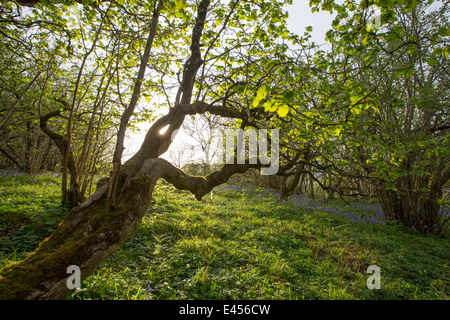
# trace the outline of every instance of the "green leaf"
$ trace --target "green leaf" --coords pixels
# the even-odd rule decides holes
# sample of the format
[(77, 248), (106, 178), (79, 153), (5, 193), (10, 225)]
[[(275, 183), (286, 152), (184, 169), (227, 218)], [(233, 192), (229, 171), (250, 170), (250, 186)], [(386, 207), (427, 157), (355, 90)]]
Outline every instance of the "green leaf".
[(415, 70), (411, 68), (412, 69), (409, 69), (405, 71), (405, 75), (406, 79), (408, 79), (413, 75), (415, 74)]
[(437, 157), (442, 157), (446, 156), (450, 154), (450, 148), (446, 147), (440, 147), (435, 150), (435, 153)]
[(370, 41), (369, 36), (366, 36), (363, 40), (363, 44), (368, 45), (369, 43), (369, 39)]
[(438, 31), (439, 34), (444, 37), (450, 36), (450, 28), (442, 27), (440, 27)]
[(339, 136), (341, 131), (341, 129), (339, 128), (333, 128), (335, 129), (331, 129), (330, 132), (333, 136)]
[(356, 105), (352, 107), (351, 112), (352, 114), (359, 115), (361, 113), (362, 109), (360, 106)]
[(257, 92), (255, 99), (253, 101), (252, 105), (253, 107), (257, 107), (259, 105), (260, 101), (264, 99), (267, 95), (269, 91), (269, 87), (265, 85), (261, 87), (260, 87)]
[(416, 52), (417, 52), (417, 48), (414, 46), (410, 47), (407, 51), (407, 54), (412, 54)]
[(285, 104), (279, 106), (277, 112), (280, 117), (286, 117), (289, 112), (289, 106)]
[(429, 58), (427, 62), (429, 66), (433, 66), (437, 64), (439, 61), (435, 58)]
[(332, 26), (334, 29), (338, 29), (339, 27), (340, 20), (341, 19), (337, 18), (332, 22)]
[(292, 90), (288, 90), (284, 92), (283, 96), (283, 100), (287, 103), (292, 103), (294, 96), (294, 92)]
[(271, 100), (272, 101), (268, 101), (263, 104), (263, 106), (266, 112), (273, 112), (277, 110), (277, 108), (278, 104), (275, 101)]
[(247, 88), (247, 86), (245, 85), (239, 85), (235, 86), (231, 89), (235, 92), (241, 94), (245, 93), (245, 91)]
[(396, 79), (397, 78), (401, 78), (405, 73), (405, 71), (403, 70), (401, 70), (399, 71), (395, 74)]
[(419, 147), (425, 147), (427, 144), (427, 142), (425, 141), (418, 141), (417, 143)]
[(396, 187), (395, 188), (394, 184), (387, 184), (386, 187), (387, 190), (391, 190), (395, 192), (396, 192), (398, 191)]

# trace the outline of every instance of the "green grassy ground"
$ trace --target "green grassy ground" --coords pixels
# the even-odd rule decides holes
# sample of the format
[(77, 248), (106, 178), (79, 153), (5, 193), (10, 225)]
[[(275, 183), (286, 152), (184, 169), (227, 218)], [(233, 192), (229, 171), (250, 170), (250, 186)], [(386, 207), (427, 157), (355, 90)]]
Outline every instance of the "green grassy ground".
[[(379, 209), (372, 204), (362, 203), (352, 206), (336, 205), (324, 207), (308, 199), (294, 198), (281, 204), (272, 192), (235, 185), (220, 188), (200, 202), (187, 192), (179, 191), (161, 182), (154, 195), (154, 202), (138, 231), (128, 240), (123, 248), (114, 254), (83, 282), (81, 290), (73, 294), (72, 299), (448, 299), (450, 292), (450, 242), (448, 236), (442, 238), (421, 234), (399, 225), (385, 223), (380, 216)], [(39, 176), (0, 176), (0, 267), (23, 258), (43, 239), (49, 235), (66, 213), (59, 205), (59, 180), (56, 175), (47, 174)], [(369, 290), (365, 284), (370, 275), (366, 272), (369, 265), (378, 265), (381, 271), (381, 290)]]

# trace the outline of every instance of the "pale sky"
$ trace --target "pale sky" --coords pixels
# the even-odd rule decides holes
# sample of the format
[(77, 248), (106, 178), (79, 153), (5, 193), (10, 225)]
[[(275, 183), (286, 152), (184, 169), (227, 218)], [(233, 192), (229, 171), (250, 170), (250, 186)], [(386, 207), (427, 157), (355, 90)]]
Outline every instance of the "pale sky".
[(332, 15), (328, 12), (324, 11), (316, 12), (312, 13), (309, 4), (309, 0), (293, 0), (293, 4), (286, 8), (289, 13), (289, 17), (287, 21), (289, 30), (297, 34), (302, 35), (306, 31), (305, 28), (309, 26), (313, 27), (311, 40), (318, 44), (322, 44), (325, 43), (325, 35), (328, 30), (331, 29), (331, 25), (334, 15)]

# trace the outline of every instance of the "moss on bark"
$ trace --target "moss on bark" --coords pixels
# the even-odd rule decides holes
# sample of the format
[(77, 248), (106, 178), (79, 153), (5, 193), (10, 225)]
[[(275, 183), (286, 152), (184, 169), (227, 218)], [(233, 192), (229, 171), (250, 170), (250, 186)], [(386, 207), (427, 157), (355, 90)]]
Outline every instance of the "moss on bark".
[(72, 265), (80, 266), (81, 276), (81, 281), (91, 274), (110, 254), (120, 248), (129, 237), (137, 230), (150, 203), (153, 190), (159, 178), (163, 178), (171, 183), (177, 188), (191, 191), (199, 200), (216, 185), (226, 182), (233, 173), (244, 172), (253, 165), (225, 165), (221, 170), (206, 177), (193, 177), (186, 174), (163, 159), (149, 159), (144, 164), (138, 174), (125, 182), (117, 206), (108, 212), (107, 207), (107, 186), (71, 212), (50, 237), (44, 240), (36, 250), (22, 262), (11, 264), (0, 270), (0, 299), (64, 299), (70, 292), (66, 284), (68, 276), (67, 268)]
[(152, 184), (147, 177), (138, 177), (130, 182), (130, 186), (126, 190), (119, 205), (106, 215), (106, 202), (104, 197), (90, 206), (80, 211), (73, 211), (60, 225), (56, 232), (42, 242), (34, 253), (28, 256), (24, 261), (8, 265), (0, 271), (0, 299), (6, 300), (13, 299), (64, 299), (70, 292), (66, 285), (66, 281), (69, 276), (66, 269), (71, 265), (78, 265), (81, 270), (81, 281), (88, 277), (100, 263), (105, 260), (108, 255), (120, 248), (139, 226), (152, 197), (149, 192)]

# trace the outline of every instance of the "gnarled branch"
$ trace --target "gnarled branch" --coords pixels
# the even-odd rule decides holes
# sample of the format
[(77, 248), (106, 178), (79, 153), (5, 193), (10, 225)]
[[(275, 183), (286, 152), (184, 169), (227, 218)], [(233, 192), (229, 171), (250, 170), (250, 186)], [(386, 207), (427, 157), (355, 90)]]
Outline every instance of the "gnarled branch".
[(195, 196), (197, 200), (201, 200), (203, 196), (209, 193), (215, 187), (228, 181), (231, 176), (237, 173), (243, 173), (252, 168), (260, 168), (264, 166), (257, 158), (255, 162), (251, 159), (247, 160), (244, 164), (238, 164), (235, 156), (234, 161), (230, 161), (219, 170), (204, 177), (198, 176), (190, 176), (180, 169), (174, 166), (166, 160), (161, 158), (151, 159), (146, 161), (138, 175), (143, 176), (151, 177), (154, 179), (162, 178), (174, 185), (174, 187), (180, 190), (188, 190)]

